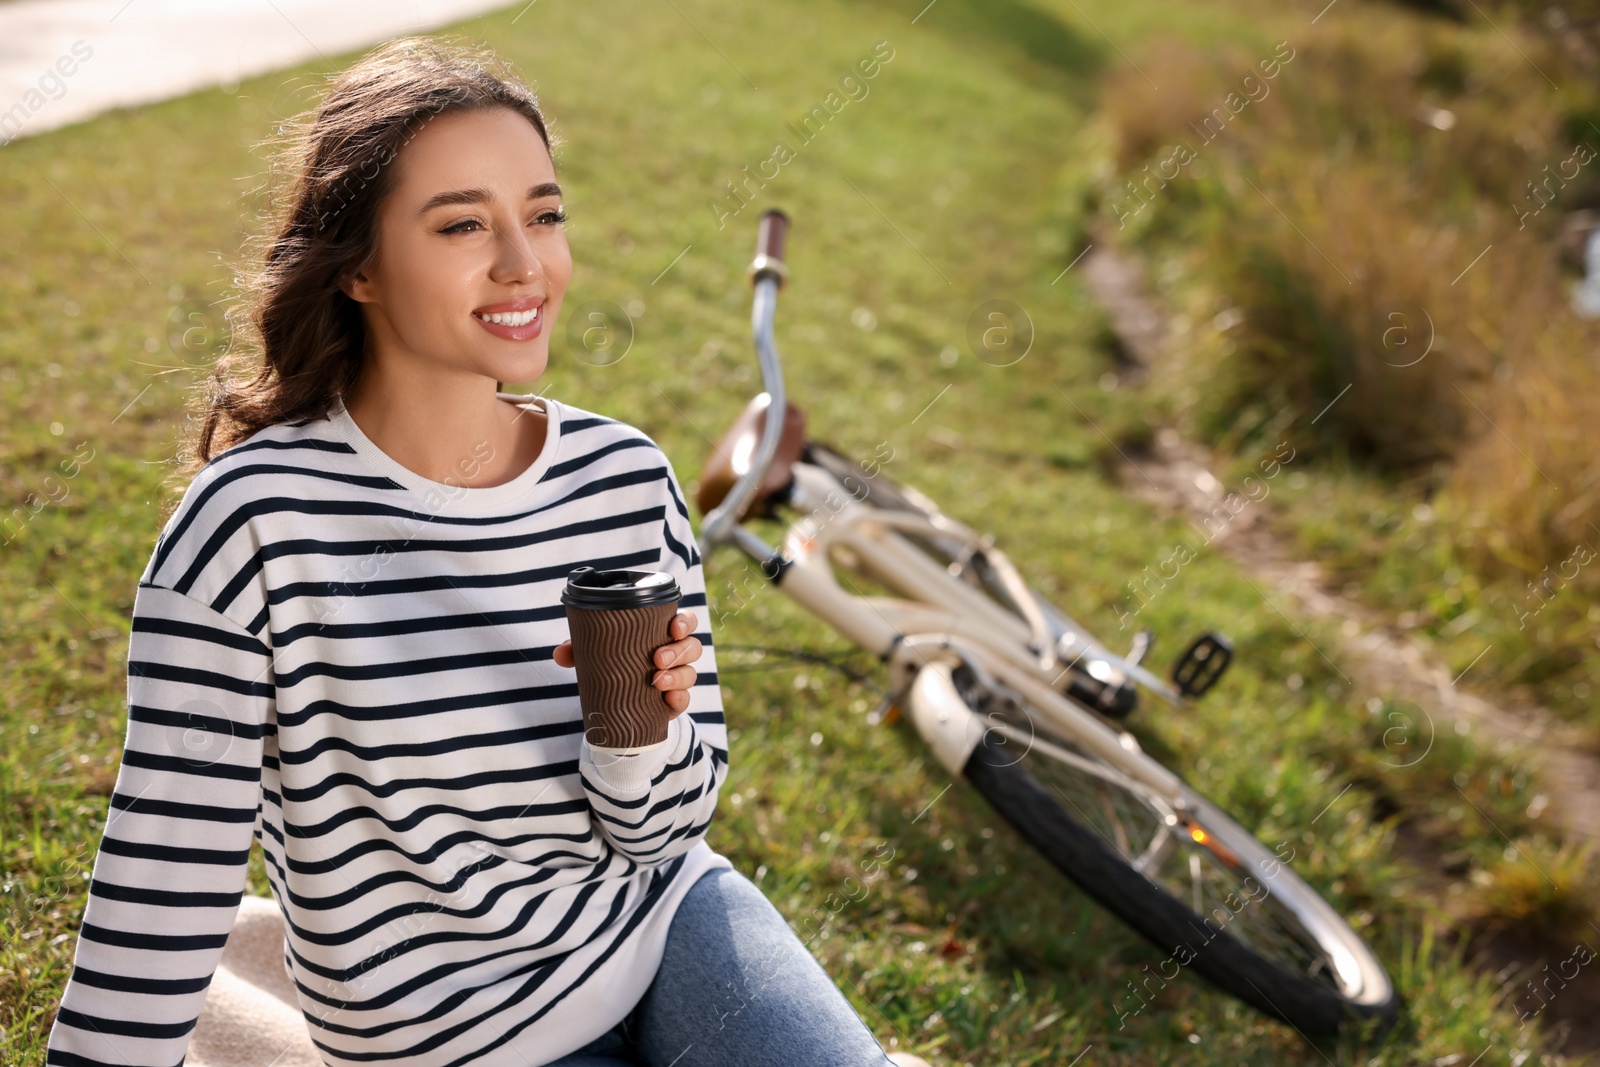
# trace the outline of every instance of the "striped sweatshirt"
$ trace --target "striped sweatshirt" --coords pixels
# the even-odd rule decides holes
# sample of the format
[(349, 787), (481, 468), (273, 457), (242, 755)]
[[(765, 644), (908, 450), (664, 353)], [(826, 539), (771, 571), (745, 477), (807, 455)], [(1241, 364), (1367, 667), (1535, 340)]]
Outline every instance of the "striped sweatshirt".
[[(635, 427), (554, 401), (500, 393), (502, 401), (544, 409), (549, 431), (538, 460), (511, 481), (485, 489), (431, 481), (404, 467), (369, 440), (337, 399), (325, 417), (271, 426), (218, 455), (195, 477), (161, 533), (136, 591), (128, 656), (126, 738), (68, 980), (48, 1042), (49, 1066), (172, 1067), (182, 1061), (245, 888), (251, 839), (260, 842), (272, 891), (285, 919), (284, 959), (315, 1045), (330, 1066), (401, 1062), (409, 1067), (528, 1067), (553, 1061), (610, 1029), (636, 1004), (657, 972), (669, 922), (688, 887), (710, 868), (732, 866), (704, 840), (727, 769), (727, 743), (702, 573), (681, 488), (663, 452)], [(666, 570), (676, 577), (704, 648), (687, 710), (671, 720), (667, 742), (635, 756), (595, 749), (584, 738), (574, 671), (554, 664), (552, 650), (569, 635), (559, 595), (569, 570), (580, 566)]]

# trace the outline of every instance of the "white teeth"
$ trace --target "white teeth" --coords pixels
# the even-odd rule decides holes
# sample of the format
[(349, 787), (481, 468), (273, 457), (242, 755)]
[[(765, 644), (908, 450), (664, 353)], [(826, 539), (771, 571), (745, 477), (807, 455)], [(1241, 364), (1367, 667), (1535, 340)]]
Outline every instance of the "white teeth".
[(526, 325), (534, 321), (538, 316), (540, 309), (536, 307), (524, 312), (498, 313), (486, 315), (478, 314), (479, 318), (492, 323), (516, 327)]

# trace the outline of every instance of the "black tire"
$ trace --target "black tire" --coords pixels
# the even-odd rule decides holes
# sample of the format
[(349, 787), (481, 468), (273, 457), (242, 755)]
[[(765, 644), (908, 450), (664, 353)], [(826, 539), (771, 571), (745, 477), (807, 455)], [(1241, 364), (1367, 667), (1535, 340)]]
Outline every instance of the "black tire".
[[(1161, 966), (1163, 981), (1178, 978), (1164, 973), (1169, 960), (1182, 971), (1192, 969), (1218, 988), (1270, 1016), (1292, 1025), (1306, 1038), (1329, 1037), (1362, 1028), (1373, 1038), (1394, 1026), (1403, 1004), (1375, 956), (1370, 961), (1381, 981), (1374, 983), (1376, 1002), (1355, 1003), (1328, 982), (1292, 972), (1225, 929), (1216, 929), (1172, 891), (1142, 873), (1041, 785), (1029, 768), (1037, 754), (1016, 755), (1016, 746), (992, 728), (985, 731), (961, 773), (1000, 816), (1034, 848), (1081, 889), (1169, 957)], [(1219, 822), (1226, 817), (1207, 803), (1212, 818)], [(1349, 938), (1360, 940), (1346, 925)], [(1296, 878), (1306, 893), (1315, 893)]]

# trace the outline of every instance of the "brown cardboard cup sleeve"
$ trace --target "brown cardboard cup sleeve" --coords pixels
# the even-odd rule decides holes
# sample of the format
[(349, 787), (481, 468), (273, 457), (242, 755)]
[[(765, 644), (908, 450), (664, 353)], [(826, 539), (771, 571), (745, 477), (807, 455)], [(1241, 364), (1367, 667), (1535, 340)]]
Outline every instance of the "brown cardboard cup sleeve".
[(678, 601), (621, 609), (589, 609), (566, 605), (573, 649), (585, 737), (591, 745), (622, 750), (652, 745), (666, 740), (670, 711), (662, 692), (651, 683), (658, 670), (652, 662), (655, 650), (671, 641), (669, 626), (677, 611)]

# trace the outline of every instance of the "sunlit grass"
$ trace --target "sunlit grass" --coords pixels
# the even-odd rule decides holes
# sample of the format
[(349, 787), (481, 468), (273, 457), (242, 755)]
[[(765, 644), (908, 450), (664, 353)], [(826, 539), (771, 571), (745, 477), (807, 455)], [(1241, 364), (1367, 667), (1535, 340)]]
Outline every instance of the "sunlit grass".
[[(513, 9), (465, 27), (521, 64), (568, 141), (559, 161), (577, 270), (567, 301), (605, 300), (630, 310), (637, 336), (623, 361), (603, 368), (576, 361), (559, 323), (550, 374), (533, 387), (638, 424), (665, 446), (687, 487), (710, 443), (756, 389), (744, 277), (759, 208), (781, 204), (795, 220), (778, 330), (795, 400), (810, 409), (813, 434), (861, 454), (893, 448), (886, 469), (987, 530), (1068, 610), (1121, 646), (1116, 613), (1129, 579), (1168, 551), (1186, 527), (1128, 499), (1100, 471), (1105, 429), (1161, 421), (1160, 399), (1102, 387), (1104, 322), (1067, 266), (1083, 247), (1082, 189), (1109, 159), (1086, 128), (1099, 74), (1118, 54), (1070, 5), (942, 3), (919, 19), (900, 5), (540, 5), (512, 26)], [(6, 919), (0, 953), (0, 1061), (37, 1064), (66, 973), (124, 733), (123, 676), (134, 584), (159, 531), (160, 491), (198, 354), (173, 341), (173, 324), (223, 298), (264, 163), (249, 147), (313, 98), (316, 70), (306, 68), (15, 142), (0, 159), (0, 375), (5, 435), (0, 472), (8, 502), (48, 499), (0, 553), (4, 745), (0, 747), (0, 894)], [(717, 626), (733, 757), (711, 841), (770, 894), (882, 1040), (952, 1063), (1064, 1064), (1092, 1043), (1094, 1063), (1324, 1063), (1295, 1033), (1186, 977), (1121, 1026), (1112, 996), (1160, 955), (1068, 884), (962, 785), (951, 785), (906, 724), (878, 721), (878, 668), (776, 593), (763, 588)], [(1384, 725), (1319, 652), (1333, 643), (1316, 626), (1290, 627), (1223, 558), (1203, 553), (1139, 618), (1160, 634), (1152, 659), (1163, 669), (1191, 633), (1216, 627), (1237, 639), (1238, 666), (1190, 716), (1137, 715), (1139, 737), (1271, 843), (1293, 842), (1302, 872), (1371, 936), (1411, 1001), (1414, 1023), (1383, 1050), (1332, 1050), (1342, 1063), (1409, 1064), (1522, 1040), (1495, 989), (1429, 940), (1431, 904), (1415, 896), (1380, 797), (1423, 819), (1453, 773), (1488, 782), (1499, 763), (1460, 741), (1404, 774), (1384, 764)], [(870, 88), (724, 229), (708, 203), (882, 39), (896, 50)], [(1116, 41), (1167, 27), (1203, 39), (1263, 37), (1258, 11), (1207, 4), (1079, 5)], [(1035, 323), (1034, 348), (1011, 368), (978, 362), (964, 338), (972, 311), (996, 297), (1021, 303)], [(735, 646), (820, 649), (874, 679), (740, 651)], [(706, 566), (714, 606), (745, 584), (739, 559), (717, 555)], [(1504, 845), (1489, 825), (1462, 819), (1453, 831), (1485, 861)], [(250, 887), (266, 892), (257, 856)]]

